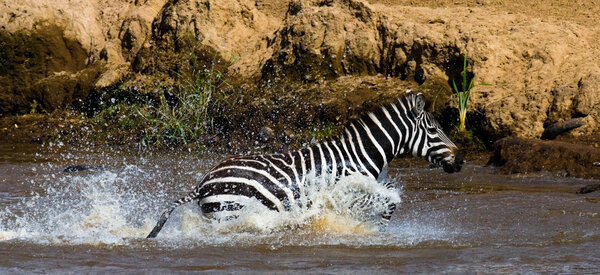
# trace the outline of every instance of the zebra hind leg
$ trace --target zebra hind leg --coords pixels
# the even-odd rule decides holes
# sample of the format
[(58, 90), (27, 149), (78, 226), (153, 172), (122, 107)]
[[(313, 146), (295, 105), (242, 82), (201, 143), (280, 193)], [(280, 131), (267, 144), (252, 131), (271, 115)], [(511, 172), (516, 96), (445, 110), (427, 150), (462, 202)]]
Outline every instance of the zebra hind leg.
[(163, 211), (157, 223), (153, 229), (146, 238), (155, 238), (161, 230), (164, 225), (172, 212), (173, 212), (176, 207), (177, 206), (171, 206)]
[(145, 238), (155, 238), (159, 233), (171, 214), (177, 207), (189, 202), (197, 198), (199, 194), (198, 193), (197, 187), (195, 190), (191, 192), (186, 196), (174, 202), (174, 204), (163, 211), (155, 226), (148, 236)]
[[(384, 203), (388, 208), (379, 213), (381, 219), (377, 220), (377, 216), (374, 216), (372, 222), (376, 223), (380, 230), (384, 230), (388, 225), (393, 214), (397, 206), (395, 203), (391, 203), (389, 198), (382, 198), (376, 195), (370, 194), (364, 194), (357, 197), (350, 203), (349, 207), (350, 213), (360, 213), (368, 209), (375, 203)], [(394, 189), (393, 183), (389, 182), (384, 182), (382, 185), (388, 189)]]

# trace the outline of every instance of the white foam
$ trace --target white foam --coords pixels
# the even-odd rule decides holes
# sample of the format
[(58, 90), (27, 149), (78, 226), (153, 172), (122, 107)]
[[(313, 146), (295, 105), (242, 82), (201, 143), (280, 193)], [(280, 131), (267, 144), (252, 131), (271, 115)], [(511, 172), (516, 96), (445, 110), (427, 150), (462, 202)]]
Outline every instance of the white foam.
[[(211, 245), (270, 244), (274, 246), (287, 245), (309, 245), (336, 244), (363, 245), (416, 242), (429, 238), (438, 238), (441, 233), (436, 229), (428, 229), (421, 224), (403, 224), (387, 230), (381, 223), (381, 214), (386, 211), (389, 205), (400, 203), (401, 190), (394, 188), (389, 188), (374, 180), (357, 173), (341, 178), (337, 183), (321, 178), (312, 178), (307, 181), (300, 200), (303, 206), (292, 206), (290, 211), (281, 212), (271, 211), (259, 204), (242, 208), (238, 218), (224, 221), (211, 220), (202, 215), (195, 203), (186, 204), (174, 212), (155, 242), (160, 245)], [(124, 168), (88, 173), (46, 173), (34, 182), (42, 190), (22, 199), (19, 203), (0, 209), (0, 241), (18, 240), (56, 244), (108, 244), (129, 245), (131, 241), (145, 238), (154, 225), (161, 209), (176, 198), (163, 190), (185, 189), (174, 184), (162, 184), (156, 176), (135, 165), (128, 165)], [(176, 190), (180, 195), (190, 190)], [(368, 196), (370, 203), (361, 203)]]
[(45, 243), (56, 243), (115, 244), (122, 243), (128, 238), (142, 237), (150, 227), (151, 222), (146, 226), (140, 223), (140, 218), (135, 216), (135, 211), (141, 201), (149, 198), (140, 196), (127, 187), (127, 183), (140, 178), (140, 171), (132, 166), (126, 168), (119, 172), (104, 171), (99, 173), (81, 176), (73, 176), (67, 175), (59, 176), (52, 174), (45, 179), (45, 191), (26, 198), (12, 208), (18, 209), (21, 214), (12, 214), (11, 208), (0, 211), (0, 216), (4, 222), (0, 226), (0, 240), (21, 239)]
[[(164, 240), (189, 239), (203, 244), (210, 243), (205, 240), (212, 240), (218, 243), (226, 242), (254, 244), (264, 241), (270, 243), (272, 238), (291, 244), (298, 240), (291, 235), (306, 235), (315, 240), (314, 245), (325, 240), (318, 237), (333, 234), (337, 236), (363, 234), (363, 235), (378, 234), (385, 225), (381, 223), (381, 214), (387, 210), (389, 205), (400, 203), (400, 191), (396, 188), (389, 188), (366, 176), (359, 174), (354, 174), (342, 178), (335, 184), (322, 178), (313, 178), (308, 180), (304, 188), (305, 192), (301, 197), (302, 207), (295, 205), (291, 207), (290, 211), (280, 212), (269, 210), (257, 202), (253, 205), (247, 205), (241, 210), (237, 212), (238, 218), (218, 221), (206, 219), (195, 206), (181, 206), (181, 216), (173, 215), (158, 237)], [(361, 203), (366, 196), (370, 198), (369, 203)]]

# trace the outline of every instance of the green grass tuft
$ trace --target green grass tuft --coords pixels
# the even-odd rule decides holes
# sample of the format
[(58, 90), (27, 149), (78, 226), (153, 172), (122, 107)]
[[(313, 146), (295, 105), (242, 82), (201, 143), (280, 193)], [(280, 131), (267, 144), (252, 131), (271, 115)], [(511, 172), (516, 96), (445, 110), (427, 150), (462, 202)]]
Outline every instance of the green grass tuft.
[(194, 146), (198, 149), (202, 149), (207, 137), (214, 136), (213, 130), (215, 117), (226, 118), (232, 113), (234, 101), (227, 91), (232, 89), (225, 79), (225, 75), (217, 68), (219, 62), (215, 57), (211, 63), (200, 66), (195, 58), (191, 61), (191, 72), (184, 74), (174, 72), (178, 84), (150, 94), (143, 94), (135, 88), (128, 88), (122, 85), (106, 93), (109, 98), (101, 110), (92, 118), (92, 122), (97, 126), (104, 128), (107, 136), (136, 136), (141, 145), (147, 147), (166, 147), (183, 145), (187, 147)]
[(311, 133), (312, 138), (316, 139), (317, 140), (323, 140), (327, 138), (331, 137), (337, 134), (338, 128), (333, 122), (329, 122), (324, 124), (320, 127), (316, 128), (315, 127)]
[(449, 133), (449, 138), (460, 147), (462, 151), (469, 152), (484, 152), (486, 149), (484, 142), (471, 130), (461, 130), (455, 126)]
[(171, 90), (160, 94), (158, 105), (152, 108), (139, 110), (138, 114), (148, 123), (148, 127), (144, 132), (142, 143), (146, 145), (186, 145), (201, 138), (214, 122), (213, 117), (218, 110), (234, 108), (223, 90), (227, 84), (222, 73), (216, 69), (213, 61), (213, 66), (205, 69), (197, 69), (195, 65), (190, 77), (181, 76), (183, 84)]

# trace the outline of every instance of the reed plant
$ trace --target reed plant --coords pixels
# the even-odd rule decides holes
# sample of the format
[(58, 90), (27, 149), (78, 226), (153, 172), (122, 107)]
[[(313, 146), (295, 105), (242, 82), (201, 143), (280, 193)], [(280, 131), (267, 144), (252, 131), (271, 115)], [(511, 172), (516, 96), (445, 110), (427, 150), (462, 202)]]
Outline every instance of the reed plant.
[[(466, 116), (468, 109), (468, 105), (473, 87), (474, 87), (474, 77), (467, 81), (467, 58), (465, 55), (463, 65), (463, 69), (461, 73), (461, 89), (458, 88), (454, 79), (453, 80), (453, 86), (457, 107), (459, 111), (459, 131), (464, 132), (466, 129)], [(491, 86), (489, 84), (485, 83), (481, 83), (477, 85)]]

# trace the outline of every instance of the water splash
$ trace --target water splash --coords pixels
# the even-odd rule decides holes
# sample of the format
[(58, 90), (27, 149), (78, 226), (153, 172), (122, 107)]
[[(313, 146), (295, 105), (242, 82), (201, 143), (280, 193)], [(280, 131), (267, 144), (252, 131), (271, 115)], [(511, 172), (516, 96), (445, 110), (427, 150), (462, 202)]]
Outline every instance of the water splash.
[[(311, 178), (307, 181), (304, 187), (304, 193), (300, 198), (302, 207), (295, 205), (291, 207), (290, 211), (281, 212), (271, 211), (257, 201), (253, 204), (246, 204), (243, 209), (235, 213), (236, 218), (216, 220), (208, 219), (199, 212), (195, 206), (184, 205), (180, 211), (184, 213), (178, 218), (176, 214), (167, 224), (158, 237), (164, 240), (188, 239), (210, 245), (206, 238), (221, 243), (229, 242), (250, 244), (263, 242), (270, 243), (269, 239), (277, 236), (279, 243), (284, 239), (295, 240), (291, 235), (334, 234), (340, 235), (361, 234), (375, 234), (385, 227), (381, 215), (388, 210), (390, 205), (400, 203), (400, 192), (397, 188), (385, 186), (372, 179), (360, 174), (354, 174), (342, 178), (334, 184), (327, 177)], [(245, 240), (241, 237), (249, 234), (253, 235)]]
[[(47, 170), (57, 171), (56, 167), (49, 169), (38, 168), (35, 174), (38, 178), (29, 183), (36, 191), (28, 196), (22, 197), (18, 203), (0, 207), (0, 241), (17, 240), (53, 244), (105, 244), (126, 245), (138, 242), (144, 238), (153, 227), (160, 209), (190, 187), (171, 184), (172, 177), (165, 173), (156, 174), (156, 167), (149, 164), (139, 165), (125, 164), (124, 168), (72, 173), (52, 173)], [(189, 203), (176, 210), (155, 242), (158, 245), (176, 246), (185, 245), (261, 245), (266, 244), (276, 247), (287, 245), (326, 245), (330, 244), (367, 245), (389, 244), (390, 240), (396, 245), (421, 241), (413, 230), (424, 227), (418, 224), (402, 225), (387, 229), (380, 216), (392, 204), (400, 203), (401, 190), (395, 187), (389, 187), (358, 173), (341, 178), (336, 184), (324, 178), (312, 178), (308, 180), (301, 201), (310, 207), (292, 207), (291, 211), (280, 213), (266, 209), (260, 204), (244, 208), (237, 219), (217, 221), (205, 218), (194, 203)], [(435, 239), (440, 230), (435, 229), (419, 236)], [(191, 181), (196, 181), (200, 176), (196, 173), (186, 173)]]
[(138, 237), (144, 233), (144, 217), (135, 214), (140, 207), (146, 208), (148, 197), (138, 191), (135, 185), (128, 185), (149, 176), (135, 166), (127, 166), (119, 171), (104, 171), (97, 173), (75, 176), (50, 174), (43, 177), (41, 185), (43, 191), (24, 198), (15, 205), (9, 206), (0, 212), (0, 216), (3, 222), (0, 226), (0, 240), (16, 239), (33, 240), (44, 243), (73, 243), (77, 244), (122, 243), (124, 239)]

